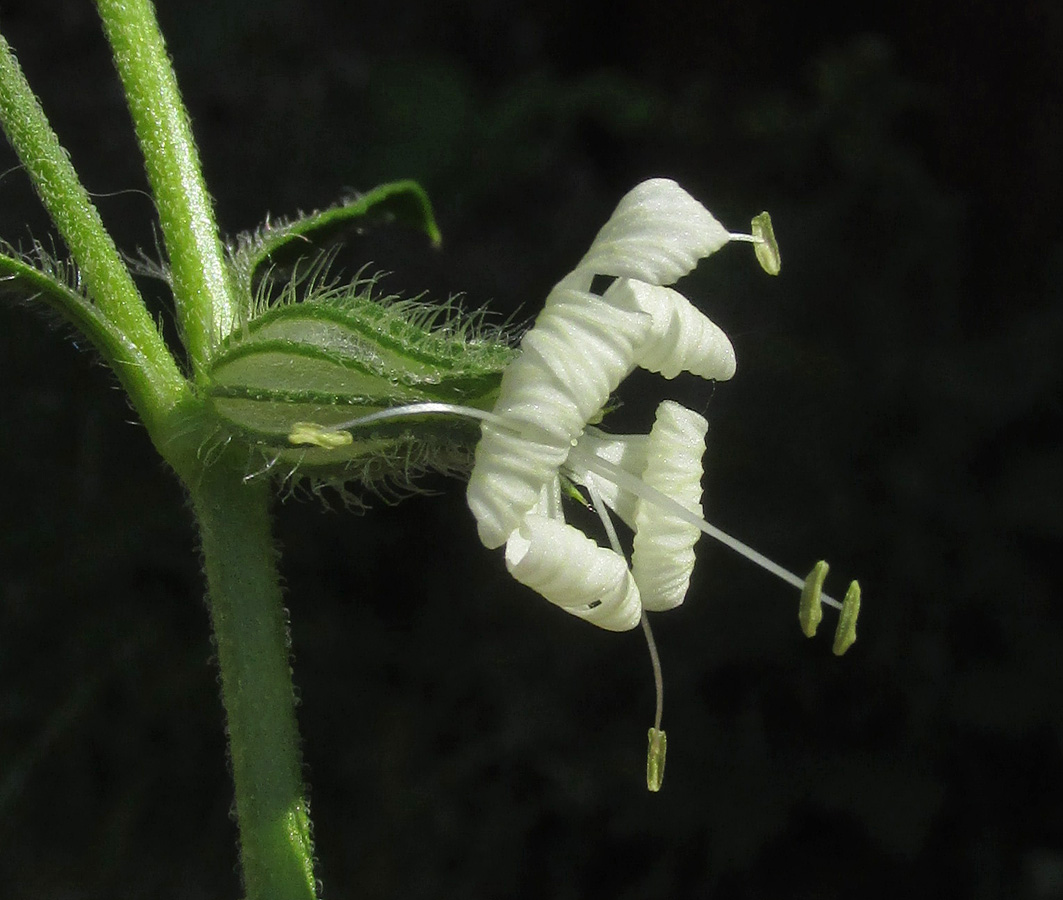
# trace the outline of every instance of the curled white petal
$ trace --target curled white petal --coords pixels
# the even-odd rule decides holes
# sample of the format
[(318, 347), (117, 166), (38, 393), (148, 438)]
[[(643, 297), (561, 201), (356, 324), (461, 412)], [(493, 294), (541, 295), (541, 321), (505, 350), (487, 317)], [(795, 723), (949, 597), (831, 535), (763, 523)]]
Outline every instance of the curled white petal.
[(650, 338), (638, 351), (635, 363), (670, 380), (681, 372), (688, 372), (702, 378), (728, 381), (734, 374), (737, 366), (732, 344), (722, 329), (695, 307), (680, 293), (670, 288), (625, 280), (617, 284), (630, 295), (637, 307), (650, 315), (652, 319)]
[(706, 209), (675, 182), (668, 179), (651, 179), (638, 185), (622, 198), (615, 211), (597, 235), (591, 247), (575, 270), (582, 288), (589, 289), (594, 274), (630, 278), (656, 285), (671, 284), (692, 270), (700, 259), (710, 255), (730, 241), (730, 234)]
[(535, 505), (544, 486), (556, 479), (559, 469), (571, 448), (570, 444), (557, 444), (485, 423), (482, 427), (481, 438), (476, 448), (474, 465), (466, 493), (467, 502), (477, 522), (479, 538), (488, 549), (500, 547), (519, 524), (525, 512)]
[(624, 559), (612, 551), (601, 547), (570, 525), (532, 513), (527, 515), (518, 529), (510, 536), (506, 546), (506, 565), (513, 577), (567, 612), (608, 630), (619, 631), (630, 630), (638, 624), (641, 614), (639, 591)]
[[(644, 608), (653, 611), (667, 610), (680, 605), (685, 599), (695, 559), (693, 548), (700, 535), (700, 530), (650, 501), (640, 498), (636, 504), (635, 518), (636, 528), (633, 547), (632, 572), (641, 594)], [(665, 401), (658, 407), (656, 421), (651, 431), (646, 466), (642, 474), (644, 483), (667, 496), (697, 516), (702, 516), (701, 495), (702, 461), (708, 424), (703, 417), (671, 401)]]
[(568, 290), (542, 312), (521, 343), (522, 353), (504, 372), (494, 413), (513, 425), (509, 430), (484, 422), (466, 497), (478, 524), (478, 534), (487, 548), (500, 547), (535, 503), (543, 486), (555, 477), (585, 426), (634, 366), (635, 347), (645, 342), (650, 326), (650, 316), (638, 311), (624, 313), (597, 296)]
[[(623, 198), (577, 267), (551, 290), (544, 309), (521, 343), (521, 355), (505, 370), (490, 421), (483, 423), (467, 494), (482, 542), (491, 549), (506, 544), (506, 563), (513, 576), (571, 613), (605, 628), (622, 631), (638, 624), (646, 595), (646, 609), (669, 609), (684, 601), (694, 560), (692, 548), (701, 530), (710, 528), (700, 517), (701, 458), (707, 426), (703, 418), (673, 403), (662, 404), (650, 436), (608, 436), (589, 425), (624, 378), (638, 365), (671, 379), (683, 371), (722, 381), (735, 374), (734, 350), (724, 333), (680, 294), (666, 287), (733, 238), (702, 205), (671, 180), (655, 179), (638, 185)], [(610, 522), (605, 521), (615, 549), (604, 549), (565, 522), (560, 507), (559, 474), (590, 487), (597, 506), (613, 508), (635, 532), (632, 568), (627, 567)], [(590, 291), (596, 274), (616, 279), (601, 296)]]
[[(574, 407), (586, 422), (599, 411), (610, 395), (633, 369), (637, 349), (645, 343), (651, 326), (651, 317), (633, 307), (628, 312), (605, 298), (559, 286), (551, 295), (551, 300), (521, 341), (522, 355), (537, 354), (536, 367), (550, 371), (567, 389)], [(520, 389), (515, 385), (507, 385), (507, 376), (512, 383), (508, 369), (503, 378), (500, 396), (495, 412), (503, 415), (520, 413), (515, 407), (527, 401), (524, 395), (515, 405), (509, 396)], [(583, 429), (569, 435), (573, 439)]]

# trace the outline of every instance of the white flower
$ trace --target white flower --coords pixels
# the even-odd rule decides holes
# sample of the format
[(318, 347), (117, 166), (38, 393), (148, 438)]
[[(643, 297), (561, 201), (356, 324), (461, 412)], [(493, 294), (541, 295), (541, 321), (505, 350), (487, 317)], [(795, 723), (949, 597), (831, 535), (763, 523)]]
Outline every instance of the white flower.
[[(727, 380), (736, 371), (733, 348), (723, 331), (667, 285), (689, 271), (699, 260), (733, 239), (753, 243), (758, 261), (769, 274), (779, 273), (780, 259), (767, 212), (753, 218), (751, 235), (729, 233), (697, 202), (672, 181), (657, 179), (643, 183), (624, 197), (577, 267), (552, 289), (541, 314), (521, 342), (521, 354), (504, 371), (493, 411), (436, 401), (398, 405), (328, 427), (315, 423), (294, 422), (289, 441), (328, 449), (350, 443), (348, 430), (406, 417), (453, 415), (481, 420), (481, 435), (466, 495), (482, 541), (489, 549), (506, 545), (506, 564), (513, 576), (571, 614), (610, 630), (627, 630), (643, 623), (658, 684), (658, 719), (650, 734), (652, 783), (659, 784), (664, 739), (660, 729), (660, 671), (644, 611), (673, 609), (685, 600), (694, 561), (693, 546), (703, 532), (801, 590), (800, 619), (806, 634), (814, 634), (821, 603), (841, 610), (834, 651), (842, 654), (854, 640), (860, 594), (854, 581), (842, 603), (820, 592), (826, 564), (820, 563), (804, 580), (702, 519), (700, 478), (707, 423), (701, 416), (669, 400), (661, 403), (649, 435), (610, 435), (595, 426), (610, 395), (636, 366), (672, 378), (685, 371), (707, 379)], [(564, 521), (561, 486), (578, 495), (573, 483), (585, 486), (610, 541), (606, 549)], [(630, 568), (609, 514), (610, 509), (634, 531)], [(597, 274), (615, 278), (601, 296), (591, 291)]]
[[(701, 205), (671, 180), (656, 179), (642, 183), (626, 195), (576, 268), (550, 291), (545, 307), (521, 343), (521, 356), (505, 370), (491, 420), (484, 421), (467, 495), (483, 543), (491, 549), (506, 544), (506, 562), (513, 576), (568, 612), (615, 631), (637, 626), (643, 609), (672, 609), (684, 600), (694, 559), (693, 546), (701, 530), (688, 520), (701, 518), (700, 464), (707, 424), (703, 418), (673, 403), (662, 403), (649, 437), (611, 437), (589, 425), (624, 378), (637, 366), (673, 379), (681, 371), (721, 381), (735, 374), (734, 350), (723, 331), (668, 285), (690, 271), (702, 259), (733, 239), (752, 240), (751, 236), (731, 234)], [(560, 477), (585, 485), (636, 532), (630, 571), (614, 535), (607, 550), (565, 522), (557, 497)], [(595, 275), (616, 277), (601, 296), (590, 291)]]
[[(861, 593), (854, 581), (842, 604), (820, 593), (827, 564), (819, 563), (807, 579), (801, 579), (705, 521), (701, 504), (701, 462), (708, 425), (703, 417), (669, 400), (661, 403), (648, 435), (611, 435), (595, 426), (610, 395), (634, 368), (641, 367), (670, 379), (685, 371), (706, 379), (727, 380), (735, 373), (735, 354), (726, 334), (669, 285), (732, 239), (752, 242), (761, 267), (777, 275), (781, 264), (767, 213), (753, 218), (751, 235), (732, 234), (673, 181), (656, 179), (640, 184), (623, 198), (576, 268), (551, 289), (543, 310), (521, 341), (521, 353), (504, 371), (493, 411), (432, 401), (384, 409), (327, 430), (311, 423), (298, 423), (289, 440), (323, 447), (344, 439), (333, 432), (404, 416), (451, 414), (480, 419), (482, 430), (466, 495), (483, 543), (491, 549), (505, 545), (505, 564), (513, 577), (569, 613), (605, 629), (623, 631), (642, 624), (650, 652), (657, 692), (656, 718), (648, 733), (647, 784), (651, 792), (661, 788), (667, 739), (662, 729), (663, 683), (655, 642), (644, 611), (670, 610), (683, 603), (689, 587), (696, 540), (705, 532), (802, 590), (799, 618), (807, 634), (814, 634), (822, 602), (841, 609), (834, 653), (844, 653), (854, 640)], [(586, 487), (610, 544), (604, 548), (564, 520), (562, 489), (578, 495), (575, 484)], [(610, 508), (634, 533), (630, 567), (610, 516)], [(615, 279), (600, 295), (592, 290), (597, 275)]]

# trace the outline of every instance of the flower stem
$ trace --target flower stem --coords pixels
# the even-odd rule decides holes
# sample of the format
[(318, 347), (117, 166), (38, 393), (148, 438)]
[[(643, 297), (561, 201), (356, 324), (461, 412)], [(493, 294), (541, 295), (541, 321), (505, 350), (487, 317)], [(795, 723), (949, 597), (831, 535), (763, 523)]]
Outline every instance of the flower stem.
[(212, 348), (232, 330), (239, 313), (226, 268), (211, 203), (203, 177), (187, 111), (182, 102), (171, 63), (150, 0), (96, 0), (124, 89), (157, 207), (170, 265), (178, 318), (197, 382), (202, 382)]
[(246, 900), (313, 900), (315, 893), (309, 812), (302, 780), (290, 663), (289, 633), (276, 566), (276, 550), (269, 530), (269, 483), (246, 482), (224, 463), (208, 468), (191, 490), (192, 502), (199, 526), (227, 721)]

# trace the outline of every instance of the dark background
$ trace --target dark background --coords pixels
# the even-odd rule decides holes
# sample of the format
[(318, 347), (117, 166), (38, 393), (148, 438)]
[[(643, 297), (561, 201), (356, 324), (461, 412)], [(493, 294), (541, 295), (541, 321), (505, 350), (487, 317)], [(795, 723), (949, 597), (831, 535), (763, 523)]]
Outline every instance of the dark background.
[[(1063, 679), (1058, 548), (1063, 533), (1061, 448), (1063, 13), (1054, 1), (854, 4), (831, 16), (814, 4), (753, 2), (317, 3), (164, 2), (159, 7), (223, 227), (229, 234), (388, 179), (414, 176), (431, 192), (445, 237), (440, 253), (398, 228), (369, 235), (340, 260), (352, 273), (366, 260), (394, 273), (386, 286), (529, 317), (582, 253), (621, 195), (645, 176), (673, 176), (733, 229), (769, 208), (783, 249), (783, 275), (769, 280), (742, 246), (726, 248), (681, 285), (735, 340), (740, 374), (726, 386), (633, 382), (621, 423), (645, 431), (652, 403), (668, 390), (709, 416), (708, 517), (793, 569), (829, 558), (835, 592), (858, 576), (866, 596), (858, 644), (840, 661), (828, 652), (832, 617), (813, 643), (799, 634), (794, 591), (706, 542), (685, 607), (654, 620), (667, 681), (668, 775), (659, 796), (644, 791), (645, 730), (652, 721), (652, 680), (641, 636), (605, 634), (564, 615), (508, 579), (500, 555), (481, 548), (459, 482), (425, 481), (437, 493), (357, 516), (298, 501), (277, 508), (323, 897), (973, 897), (1063, 898)], [(93, 354), (21, 306), (0, 306), (0, 894), (20, 898), (238, 897), (222, 719), (193, 533), (181, 493)], [(123, 249), (154, 248), (153, 212), (120, 93), (90, 2), (0, 3), (0, 24)], [(0, 177), (0, 235), (15, 243), (51, 234), (23, 173)]]

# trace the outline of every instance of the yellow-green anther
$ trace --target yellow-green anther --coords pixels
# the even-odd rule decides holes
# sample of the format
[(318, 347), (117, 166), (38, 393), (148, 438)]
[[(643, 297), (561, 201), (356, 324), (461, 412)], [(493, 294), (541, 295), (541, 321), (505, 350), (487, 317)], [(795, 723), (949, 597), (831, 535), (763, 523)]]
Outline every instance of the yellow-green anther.
[(288, 437), (289, 443), (293, 445), (311, 445), (331, 450), (352, 444), (353, 439), (350, 432), (329, 430), (310, 422), (294, 422)]
[(667, 744), (665, 730), (651, 727), (648, 732), (647, 777), (647, 786), (650, 792), (658, 792), (663, 781)]
[(754, 240), (754, 248), (757, 259), (764, 271), (771, 275), (779, 275), (781, 268), (781, 257), (778, 245), (774, 235), (771, 218), (768, 212), (763, 212), (753, 218), (752, 223), (752, 233)]
[(821, 559), (807, 577), (801, 595), (799, 609), (799, 620), (805, 636), (810, 638), (815, 635), (818, 625), (822, 618), (821, 591), (830, 566)]
[(858, 581), (853, 581), (850, 585), (843, 600), (842, 607), (834, 638), (833, 653), (839, 656), (845, 653), (850, 646), (856, 641), (856, 625), (861, 603), (861, 591)]

